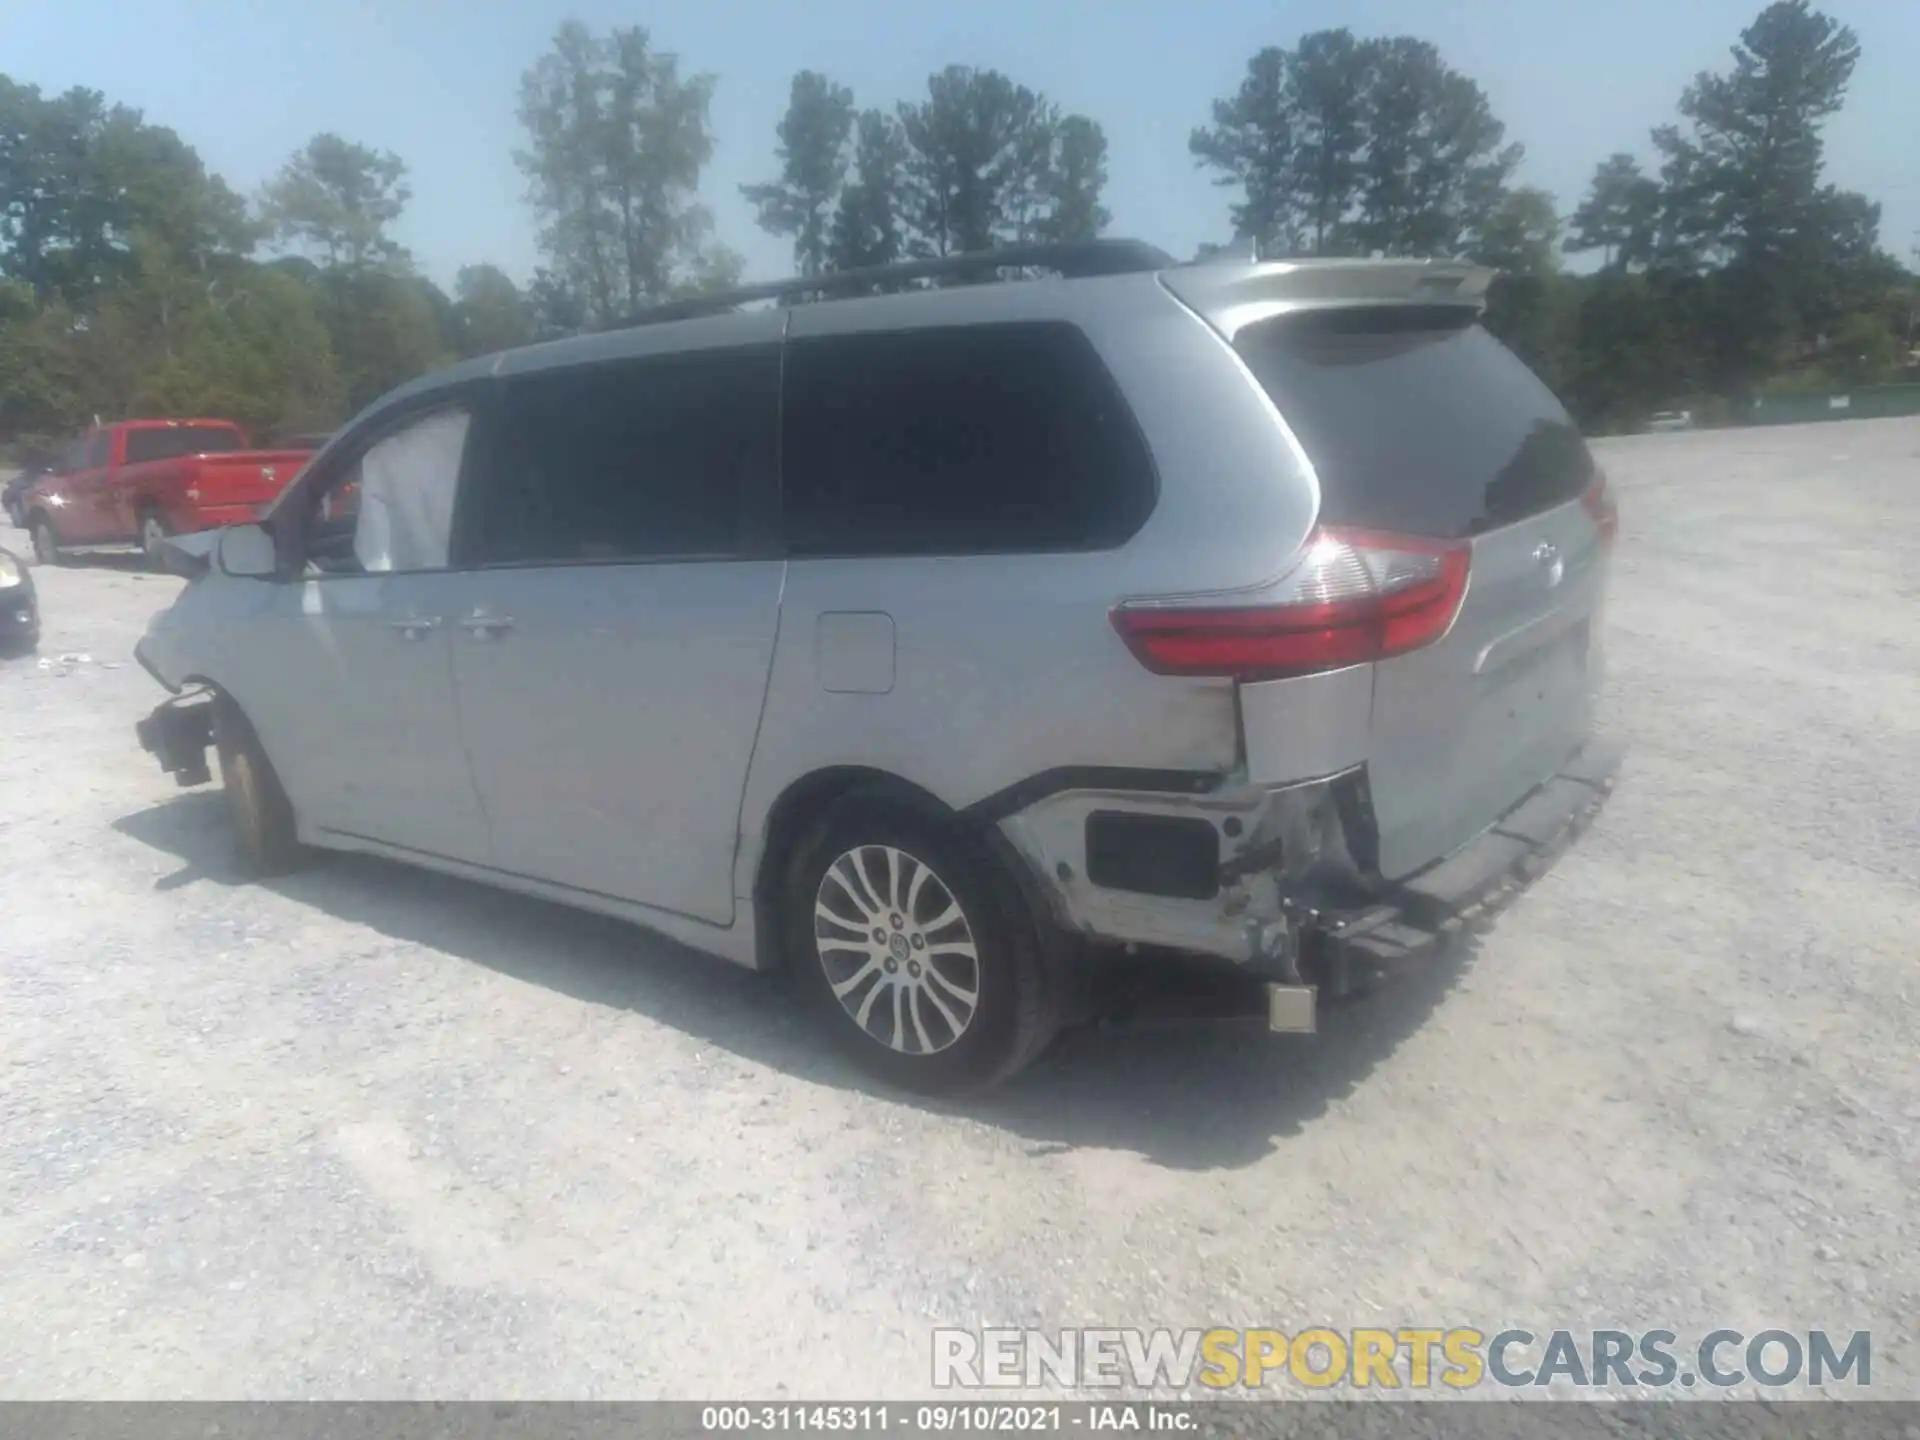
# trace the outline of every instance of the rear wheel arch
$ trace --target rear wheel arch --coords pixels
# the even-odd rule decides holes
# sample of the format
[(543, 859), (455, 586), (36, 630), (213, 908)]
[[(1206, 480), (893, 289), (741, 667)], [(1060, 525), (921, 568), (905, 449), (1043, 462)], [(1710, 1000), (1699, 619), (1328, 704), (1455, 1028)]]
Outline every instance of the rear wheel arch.
[(785, 969), (787, 958), (779, 941), (778, 902), (786, 866), (799, 842), (837, 804), (862, 794), (899, 803), (940, 823), (961, 824), (958, 813), (921, 787), (890, 772), (871, 767), (841, 766), (815, 771), (790, 783), (767, 812), (753, 885), (753, 905), (762, 969)]
[[(781, 966), (800, 1003), (823, 1021), (828, 1034), (859, 1066), (893, 1084), (924, 1093), (962, 1093), (998, 1083), (1036, 1059), (1068, 1020), (1074, 997), (1073, 959), (1061, 933), (1033, 903), (1025, 867), (995, 826), (956, 812), (910, 783), (882, 775), (846, 785), (822, 779), (797, 792), (783, 822), (783, 842), (762, 860), (760, 896), (769, 967)], [(853, 856), (854, 871), (840, 871), (838, 906), (826, 883)], [(935, 955), (960, 956), (958, 976), (945, 970)], [(892, 1008), (890, 1029), (875, 999), (889, 999)], [(891, 924), (890, 955), (868, 944), (884, 939)], [(815, 917), (834, 907), (824, 931)], [(926, 999), (929, 988), (949, 1003)], [(931, 909), (953, 919), (927, 918)]]

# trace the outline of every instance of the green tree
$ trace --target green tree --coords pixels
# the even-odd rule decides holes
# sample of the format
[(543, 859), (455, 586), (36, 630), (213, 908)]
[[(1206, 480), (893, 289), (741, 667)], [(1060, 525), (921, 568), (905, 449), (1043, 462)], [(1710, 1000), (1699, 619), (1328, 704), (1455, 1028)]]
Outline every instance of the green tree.
[(997, 71), (954, 65), (929, 77), (927, 99), (898, 106), (900, 129), (906, 145), (898, 213), (904, 227), (904, 250), (910, 255), (938, 256), (982, 250), (1005, 244), (1046, 239), (1083, 238), (1098, 231), (1109, 219), (1100, 202), (1105, 180), (1106, 140), (1098, 124), (1082, 116), (1065, 116), (1043, 96)]
[(851, 176), (841, 191), (830, 234), (829, 267), (836, 272), (892, 264), (902, 258), (904, 242), (898, 201), (909, 150), (901, 123), (883, 111), (870, 109), (859, 115)]
[(1800, 0), (1775, 0), (1742, 33), (1727, 74), (1700, 73), (1680, 99), (1684, 123), (1655, 130), (1666, 193), (1664, 256), (1681, 269), (1712, 270), (1705, 347), (1718, 385), (1737, 396), (1791, 358), (1795, 341), (1813, 325), (1833, 288), (1833, 269), (1877, 251), (1877, 210), (1822, 184), (1825, 124), (1841, 107), (1861, 49), (1852, 31)]
[(1189, 139), (1189, 149), (1198, 165), (1217, 171), (1216, 185), (1239, 188), (1242, 197), (1229, 208), (1236, 236), (1255, 241), (1263, 254), (1291, 251), (1299, 246), (1299, 221), (1295, 187), (1297, 167), (1294, 151), (1294, 131), (1297, 115), (1289, 52), (1275, 46), (1256, 52), (1235, 95), (1212, 103), (1213, 126), (1195, 129)]
[(1235, 96), (1214, 102), (1212, 126), (1195, 130), (1188, 145), (1198, 164), (1218, 171), (1219, 182), (1242, 191), (1232, 215), (1238, 236), (1257, 241), (1263, 253), (1452, 255), (1458, 253), (1499, 198), (1522, 156), (1521, 146), (1504, 144), (1504, 130), (1477, 83), (1448, 66), (1431, 44), (1408, 36), (1358, 40), (1345, 29), (1305, 35), (1294, 52), (1270, 46), (1255, 55)]
[(578, 298), (589, 322), (607, 322), (671, 295), (690, 273), (696, 277), (711, 252), (712, 217), (697, 201), (698, 182), (714, 148), (709, 122), (714, 77), (682, 74), (677, 56), (653, 49), (645, 29), (618, 26), (600, 38), (576, 21), (562, 25), (550, 51), (522, 76), (519, 112), (529, 143), (515, 158), (529, 180), (529, 199), (541, 221), (540, 242), (551, 272)]
[(489, 263), (461, 267), (455, 279), (453, 329), (458, 353), (468, 358), (525, 345), (533, 339), (535, 322), (532, 308), (515, 283), (498, 267)]
[(1651, 276), (1626, 274), (1615, 269), (1590, 278), (1579, 287), (1572, 314), (1573, 329), (1569, 370), (1561, 388), (1578, 419), (1590, 433), (1636, 429), (1649, 414), (1670, 404), (1692, 387), (1682, 332), (1688, 316)]
[(563, 278), (546, 269), (536, 270), (526, 293), (534, 340), (551, 340), (581, 333), (588, 325), (586, 306), (578, 292)]
[(79, 343), (83, 335), (65, 302), (57, 298), (44, 303), (24, 281), (0, 281), (0, 441), (54, 441), (68, 436), (82, 415), (88, 372)]
[(1597, 167), (1587, 196), (1574, 212), (1563, 247), (1570, 253), (1602, 251), (1602, 268), (1625, 268), (1652, 260), (1654, 239), (1660, 216), (1661, 195), (1659, 183), (1646, 176), (1633, 156), (1623, 152), (1614, 154)]
[(1285, 174), (1286, 192), (1297, 218), (1303, 247), (1315, 255), (1348, 253), (1347, 218), (1356, 205), (1366, 138), (1366, 109), (1372, 54), (1348, 29), (1341, 28), (1305, 35), (1287, 61), (1292, 105), (1292, 148)]
[(756, 207), (763, 230), (793, 239), (796, 268), (801, 276), (816, 276), (829, 266), (835, 205), (845, 184), (855, 114), (853, 92), (815, 71), (802, 70), (793, 78), (788, 111), (778, 127), (781, 174), (774, 182), (741, 186), (743, 195)]
[(343, 266), (322, 271), (317, 278), (314, 303), (331, 341), (347, 410), (356, 412), (398, 385), (451, 361), (455, 348), (442, 330), (436, 291), (427, 281), (376, 267), (351, 268)]
[(411, 195), (404, 162), (390, 152), (374, 150), (331, 133), (320, 133), (294, 154), (262, 192), (262, 218), (281, 242), (304, 247), (324, 257), (327, 266), (407, 265), (407, 252), (391, 237), (390, 228), (398, 219)]
[(1871, 309), (1862, 309), (1845, 316), (1832, 343), (1832, 369), (1837, 378), (1851, 386), (1885, 383), (1895, 378), (1900, 362), (1900, 343), (1885, 314)]
[(743, 282), (744, 257), (724, 244), (713, 242), (699, 247), (690, 257), (672, 283), (668, 299), (684, 299), (723, 292), (739, 288)]
[(1679, 108), (1689, 127), (1665, 126), (1655, 133), (1687, 212), (1683, 227), (1701, 242), (1708, 253), (1753, 267), (1801, 258), (1821, 232), (1825, 201), (1820, 181), (1824, 163), (1823, 125), (1840, 109), (1861, 49), (1853, 32), (1801, 0), (1775, 0), (1742, 33), (1729, 74), (1700, 73), (1684, 93)]
[(1485, 94), (1474, 81), (1448, 66), (1430, 42), (1404, 37), (1368, 42), (1372, 66), (1364, 106), (1367, 145), (1360, 167), (1358, 211), (1352, 230), (1360, 248), (1392, 255), (1451, 255), (1460, 252), (1476, 219), (1493, 206), (1523, 156), (1522, 146), (1504, 144), (1504, 126), (1494, 117)]
[(937, 256), (983, 250), (1013, 238), (1016, 222), (1010, 214), (1039, 182), (1037, 152), (1052, 120), (1043, 98), (997, 71), (954, 65), (929, 77), (927, 99), (900, 106), (900, 119), (910, 150), (905, 173), (904, 213), (910, 254)]
[(198, 155), (171, 130), (148, 124), (137, 110), (109, 104), (100, 92), (76, 88), (54, 98), (0, 75), (0, 273), (29, 285), (42, 299), (57, 292), (71, 304), (84, 306), (91, 295), (130, 274), (132, 235), (143, 231), (172, 247), (185, 263), (203, 267), (219, 255), (246, 254), (256, 240), (241, 201), (219, 178), (208, 173)]
[(1035, 227), (1036, 237), (1044, 241), (1067, 242), (1096, 238), (1111, 221), (1111, 212), (1100, 202), (1107, 180), (1107, 140), (1101, 127), (1083, 115), (1071, 114), (1058, 120), (1051, 138), (1052, 152), (1041, 185), (1042, 213)]
[(1557, 267), (1561, 224), (1552, 196), (1537, 188), (1521, 187), (1505, 192), (1478, 225), (1468, 242), (1469, 258), (1500, 271), (1490, 287), (1485, 322), (1490, 329), (1552, 385), (1559, 383), (1566, 365), (1567, 333), (1566, 297)]

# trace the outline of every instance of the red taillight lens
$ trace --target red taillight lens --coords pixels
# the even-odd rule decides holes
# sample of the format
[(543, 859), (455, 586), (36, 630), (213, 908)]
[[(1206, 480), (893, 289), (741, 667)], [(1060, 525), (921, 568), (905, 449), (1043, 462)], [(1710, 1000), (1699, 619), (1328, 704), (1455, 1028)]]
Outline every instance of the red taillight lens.
[(1155, 673), (1260, 680), (1311, 674), (1400, 655), (1437, 641), (1451, 627), (1465, 592), (1471, 554), (1468, 542), (1438, 542), (1415, 537), (1324, 527), (1310, 539), (1303, 561), (1281, 584), (1279, 598), (1250, 606), (1125, 605), (1112, 612), (1112, 625), (1142, 664)]
[(1611, 545), (1617, 536), (1618, 526), (1618, 510), (1604, 476), (1599, 475), (1582, 495), (1582, 505), (1594, 522), (1604, 544)]

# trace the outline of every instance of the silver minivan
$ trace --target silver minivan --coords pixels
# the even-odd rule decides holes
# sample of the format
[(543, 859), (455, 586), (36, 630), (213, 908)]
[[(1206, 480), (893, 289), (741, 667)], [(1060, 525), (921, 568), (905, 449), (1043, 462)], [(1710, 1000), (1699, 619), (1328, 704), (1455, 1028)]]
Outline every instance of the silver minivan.
[[(1018, 1071), (1077, 1015), (1107, 953), (1209, 962), (1256, 986), (1272, 1029), (1313, 1029), (1317, 997), (1346, 994), (1379, 968), (1422, 956), (1533, 875), (1599, 806), (1618, 758), (1590, 733), (1614, 505), (1579, 432), (1545, 386), (1477, 322), (1490, 275), (1453, 262), (1175, 262), (1142, 246), (1109, 241), (976, 256), (747, 291), (638, 318), (630, 326), (472, 361), (393, 392), (339, 431), (258, 523), (176, 543), (197, 574), (139, 643), (141, 663), (174, 696), (140, 725), (140, 740), (183, 785), (210, 782), (214, 750), (245, 857), (262, 873), (293, 867), (309, 847), (365, 852), (617, 915), (749, 968), (781, 969), (853, 1057), (889, 1081), (926, 1092), (979, 1088)], [(966, 264), (1024, 278), (941, 286)]]

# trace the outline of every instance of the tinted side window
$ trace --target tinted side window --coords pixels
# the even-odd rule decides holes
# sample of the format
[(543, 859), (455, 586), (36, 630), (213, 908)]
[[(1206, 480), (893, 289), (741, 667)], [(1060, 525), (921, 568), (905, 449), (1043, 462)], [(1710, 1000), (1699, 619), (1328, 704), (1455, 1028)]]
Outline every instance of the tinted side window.
[(1140, 528), (1155, 503), (1155, 474), (1135, 422), (1092, 346), (1076, 328), (1063, 323), (1020, 323), (799, 339), (788, 345), (783, 466), (785, 524), (789, 549), (797, 555), (886, 555), (1094, 549), (1120, 544)]
[(1461, 310), (1398, 307), (1311, 312), (1252, 325), (1235, 338), (1236, 348), (1294, 430), (1322, 482), (1322, 521), (1454, 539), (1507, 525), (1576, 499), (1592, 479), (1593, 462), (1573, 421), (1547, 387), (1521, 361)]
[(222, 427), (169, 427), (129, 431), (127, 435), (126, 454), (128, 464), (175, 458), (186, 455), (236, 452), (241, 448), (240, 437), (235, 431)]
[(778, 461), (780, 354), (775, 345), (693, 352), (538, 373), (503, 381), (472, 511), (462, 523), (477, 564), (501, 564), (656, 558), (731, 558), (747, 548), (754, 516), (771, 507)]

